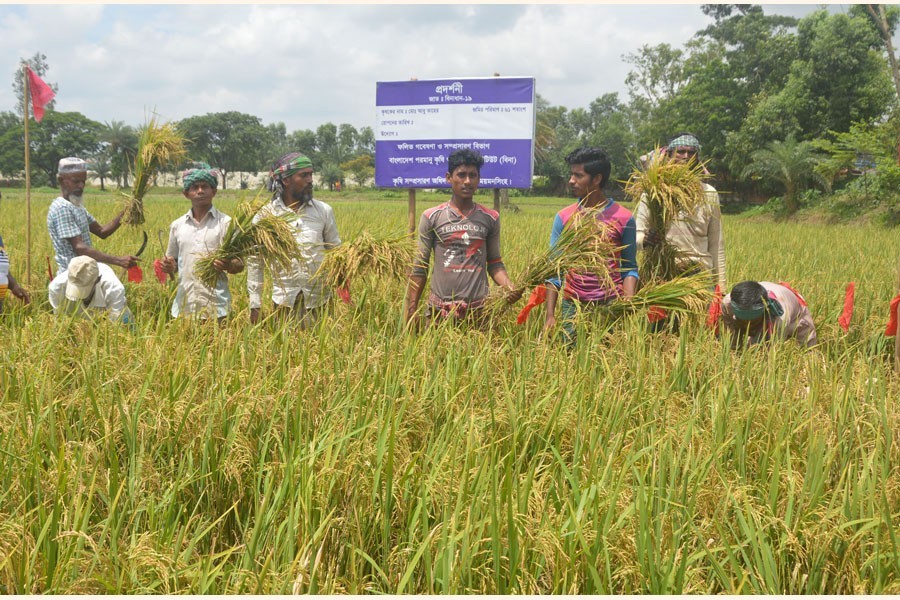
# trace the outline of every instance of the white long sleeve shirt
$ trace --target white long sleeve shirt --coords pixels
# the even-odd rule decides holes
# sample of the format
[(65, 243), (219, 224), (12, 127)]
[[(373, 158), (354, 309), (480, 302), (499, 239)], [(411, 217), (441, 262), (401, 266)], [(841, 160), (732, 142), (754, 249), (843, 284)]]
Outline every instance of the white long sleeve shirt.
[[(98, 263), (100, 281), (97, 284), (90, 302), (86, 304), (82, 301), (72, 302), (76, 307), (77, 314), (83, 317), (96, 315), (106, 310), (111, 321), (133, 322), (133, 318), (127, 305), (124, 286), (114, 273), (111, 267), (103, 263)], [(58, 313), (67, 301), (65, 295), (68, 279), (68, 269), (61, 269), (49, 285), (49, 301), (54, 311)]]
[[(304, 297), (304, 305), (308, 310), (325, 304), (332, 292), (320, 283), (312, 279), (325, 257), (325, 251), (342, 243), (338, 233), (333, 209), (326, 203), (313, 199), (295, 212), (284, 204), (280, 196), (276, 196), (262, 211), (279, 216), (297, 216), (290, 222), (295, 232), (295, 238), (301, 250), (302, 260), (294, 259), (289, 269), (275, 269), (273, 280), (272, 299), (275, 304), (292, 307), (301, 293)], [(264, 278), (262, 261), (257, 257), (251, 257), (247, 264), (247, 284), (249, 299), (250, 309), (261, 307), (261, 294)]]
[[(721, 290), (726, 290), (726, 274), (725, 251), (719, 197), (714, 187), (704, 183), (703, 187), (707, 202), (692, 214), (680, 214), (670, 224), (664, 238), (676, 248), (685, 253), (687, 257), (701, 265), (712, 274), (714, 283), (719, 285)], [(645, 236), (649, 228), (649, 209), (644, 198), (640, 199), (635, 211), (636, 235), (638, 249), (642, 249)]]

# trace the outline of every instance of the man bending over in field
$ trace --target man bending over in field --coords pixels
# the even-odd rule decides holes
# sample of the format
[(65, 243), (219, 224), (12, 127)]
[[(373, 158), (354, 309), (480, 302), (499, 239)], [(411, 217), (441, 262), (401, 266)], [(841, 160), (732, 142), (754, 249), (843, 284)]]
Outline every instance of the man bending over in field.
[(450, 201), (424, 211), (421, 217), (418, 230), (418, 253), (410, 275), (407, 296), (406, 318), (408, 323), (413, 321), (425, 286), (431, 254), (434, 253), (435, 259), (427, 305), (429, 319), (474, 317), (478, 315), (489, 290), (487, 278), (488, 273), (496, 284), (505, 288), (510, 292), (506, 299), (511, 303), (516, 301), (522, 294), (513, 292), (513, 286), (501, 258), (500, 249), (500, 222), (498, 213), (474, 202), (474, 195), (477, 190), (484, 159), (476, 150), (462, 149), (453, 152), (448, 159), (449, 169), (445, 176), (451, 187), (452, 196)]
[[(333, 210), (329, 205), (313, 198), (313, 168), (311, 160), (303, 154), (295, 152), (282, 156), (270, 169), (271, 188), (274, 193), (270, 204), (263, 208), (256, 218), (269, 214), (292, 217), (290, 222), (294, 230), (294, 235), (302, 254), (302, 259), (294, 258), (288, 270), (277, 270), (274, 274), (272, 298), (276, 315), (296, 317), (305, 329), (319, 318), (322, 308), (330, 298), (331, 291), (313, 278), (325, 258), (325, 251), (341, 243)], [(247, 285), (249, 297), (251, 323), (256, 323), (259, 318), (264, 277), (262, 264), (257, 256), (248, 261)]]
[(168, 246), (161, 270), (169, 274), (179, 273), (176, 297), (171, 309), (171, 316), (199, 314), (201, 318), (216, 317), (221, 321), (230, 313), (231, 299), (226, 273), (235, 274), (243, 270), (244, 264), (238, 257), (229, 261), (216, 260), (213, 265), (220, 272), (214, 289), (207, 286), (194, 274), (194, 265), (200, 257), (217, 249), (222, 241), (231, 218), (214, 207), (213, 200), (217, 191), (217, 173), (208, 165), (200, 163), (198, 167), (184, 172), (183, 194), (191, 203), (191, 208), (186, 214), (171, 223)]
[(83, 195), (87, 174), (87, 165), (81, 158), (69, 157), (60, 160), (58, 166), (58, 182), (62, 193), (52, 203), (48, 211), (47, 220), (48, 229), (54, 249), (58, 272), (67, 268), (70, 260), (79, 255), (89, 256), (100, 262), (127, 268), (135, 266), (140, 259), (134, 256), (113, 256), (91, 247), (91, 233), (104, 240), (120, 227), (124, 210), (102, 227), (91, 214), (84, 208)]
[(583, 147), (572, 152), (566, 158), (570, 171), (569, 185), (578, 201), (562, 210), (556, 215), (551, 232), (550, 243), (551, 247), (555, 245), (564, 228), (575, 222), (586, 209), (595, 209), (595, 219), (603, 225), (599, 230), (618, 250), (609, 258), (609, 271), (613, 286), (606, 286), (595, 274), (570, 272), (566, 275), (564, 284), (557, 279), (548, 280), (546, 299), (545, 331), (551, 330), (556, 324), (555, 310), (560, 289), (564, 290), (561, 312), (566, 343), (571, 347), (575, 342), (575, 331), (574, 318), (579, 308), (583, 310), (615, 299), (620, 296), (627, 298), (633, 296), (636, 290), (638, 277), (636, 258), (635, 225), (631, 212), (612, 200), (607, 198), (602, 190), (608, 181), (611, 173), (611, 164), (607, 155), (601, 148)]
[(734, 332), (736, 345), (750, 345), (775, 338), (787, 339), (794, 338), (802, 345), (811, 346), (817, 344), (817, 336), (814, 324), (806, 302), (800, 294), (786, 285), (767, 282), (744, 281), (735, 285), (722, 302), (722, 315), (725, 326)]
[(133, 323), (133, 316), (126, 303), (125, 288), (109, 266), (98, 262), (91, 257), (82, 255), (72, 259), (67, 268), (60, 271), (49, 285), (49, 301), (55, 313), (67, 313), (90, 318), (96, 314), (107, 314), (111, 320), (126, 323)]

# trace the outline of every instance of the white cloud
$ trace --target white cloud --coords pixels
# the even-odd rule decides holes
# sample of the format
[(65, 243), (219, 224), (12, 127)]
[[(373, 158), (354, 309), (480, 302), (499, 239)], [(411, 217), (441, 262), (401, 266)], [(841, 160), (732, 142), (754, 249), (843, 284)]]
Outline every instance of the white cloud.
[[(624, 80), (630, 67), (621, 57), (645, 44), (669, 43), (679, 47), (710, 21), (696, 5), (553, 4), (385, 5), (304, 4), (284, 5), (0, 5), (0, 56), (10, 57), (0, 64), (11, 77), (19, 58), (43, 51), (50, 67), (46, 79), (59, 85), (57, 110), (77, 110), (98, 121), (120, 120), (138, 125), (154, 107), (164, 118), (174, 119), (231, 109), (259, 116), (265, 123), (283, 121), (289, 130), (315, 128), (324, 122), (347, 123), (360, 127), (373, 123), (375, 82), (424, 78), (532, 75), (537, 78), (537, 90), (547, 101), (572, 108), (585, 107), (602, 93), (617, 92), (626, 100)], [(10, 85), (0, 85), (0, 111), (15, 105)], [(810, 11), (816, 7), (784, 7), (784, 11)]]

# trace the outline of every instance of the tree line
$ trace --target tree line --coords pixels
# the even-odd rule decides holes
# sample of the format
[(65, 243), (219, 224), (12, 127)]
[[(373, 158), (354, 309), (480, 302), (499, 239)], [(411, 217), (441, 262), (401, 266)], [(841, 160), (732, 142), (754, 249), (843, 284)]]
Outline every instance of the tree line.
[[(820, 9), (801, 19), (764, 13), (760, 5), (700, 5), (714, 23), (699, 31), (680, 49), (665, 43), (648, 45), (622, 57), (631, 67), (626, 79), (628, 99), (620, 99), (617, 93), (600, 94), (583, 109), (554, 106), (538, 94), (536, 105), (535, 172), (539, 193), (565, 193), (567, 174), (564, 156), (575, 147), (586, 144), (601, 146), (611, 154), (615, 179), (626, 179), (639, 156), (681, 131), (692, 131), (702, 140), (704, 156), (721, 190), (784, 195), (794, 211), (808, 188), (830, 189), (868, 160), (882, 171), (895, 167), (900, 125), (897, 113), (900, 78), (891, 40), (900, 16), (898, 6), (852, 5), (842, 14)], [(370, 127), (325, 123), (314, 130), (287, 131), (283, 123), (264, 125), (258, 117), (235, 111), (188, 117), (178, 124), (189, 141), (191, 158), (207, 161), (230, 174), (263, 171), (274, 157), (298, 148), (310, 153), (324, 181), (331, 186), (349, 176), (362, 186), (373, 174), (374, 134)], [(117, 121), (99, 123), (78, 113), (49, 112), (33, 134), (33, 166), (53, 185), (56, 160), (66, 154), (90, 156), (96, 176), (128, 186), (128, 166), (137, 141), (136, 127)], [(17, 112), (0, 112), (0, 172), (9, 175), (23, 171), (21, 101)], [(46, 68), (45, 56), (38, 54), (29, 61), (40, 76)], [(791, 161), (792, 175), (775, 177), (781, 159)], [(597, 88), (606, 84), (598, 77)]]

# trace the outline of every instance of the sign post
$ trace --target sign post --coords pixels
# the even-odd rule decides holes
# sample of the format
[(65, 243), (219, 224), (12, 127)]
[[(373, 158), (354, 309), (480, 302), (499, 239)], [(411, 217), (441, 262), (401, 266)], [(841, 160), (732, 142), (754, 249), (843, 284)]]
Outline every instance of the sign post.
[[(485, 161), (481, 171), (481, 184), (486, 187), (499, 188), (530, 188), (533, 173), (534, 105), (534, 79), (529, 77), (490, 77), (471, 79), (420, 80), (376, 83), (376, 153), (375, 180), (378, 187), (418, 189), (450, 188), (445, 177), (448, 157), (454, 150), (465, 148), (474, 149), (481, 153)], [(410, 214), (410, 230), (415, 228), (414, 214)], [(415, 209), (410, 195), (410, 211)]]

